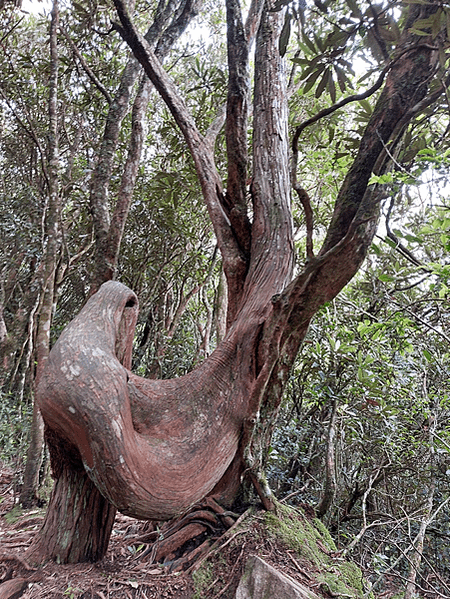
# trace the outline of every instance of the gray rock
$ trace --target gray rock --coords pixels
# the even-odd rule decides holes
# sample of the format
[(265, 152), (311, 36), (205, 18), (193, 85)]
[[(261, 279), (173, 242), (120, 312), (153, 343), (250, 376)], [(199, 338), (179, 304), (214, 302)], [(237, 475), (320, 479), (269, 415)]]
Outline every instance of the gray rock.
[(245, 570), (236, 592), (236, 599), (320, 599), (318, 595), (296, 581), (278, 571), (263, 560), (256, 556), (251, 556), (247, 562)]

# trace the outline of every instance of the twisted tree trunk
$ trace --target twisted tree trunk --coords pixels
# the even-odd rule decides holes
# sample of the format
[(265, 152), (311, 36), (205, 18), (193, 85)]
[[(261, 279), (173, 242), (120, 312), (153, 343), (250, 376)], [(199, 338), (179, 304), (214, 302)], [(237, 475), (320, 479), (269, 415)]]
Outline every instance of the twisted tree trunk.
[[(382, 173), (390, 159), (385, 146), (394, 147), (406, 125), (422, 107), (437, 56), (431, 44), (412, 45), (409, 27), (423, 7), (411, 4), (412, 17), (406, 24), (403, 51), (389, 73), (386, 83), (361, 142), (360, 150), (337, 197), (334, 212), (322, 250), (292, 279), (294, 255), (291, 220), (287, 104), (283, 63), (277, 48), (284, 15), (263, 3), (252, 3), (253, 23), (259, 23), (255, 55), (254, 123), (252, 195), (253, 219), (250, 223), (242, 196), (246, 135), (245, 68), (248, 54), (230, 51), (228, 57), (240, 66), (230, 71), (227, 141), (235, 147), (229, 154), (229, 190), (225, 196), (215, 167), (211, 140), (201, 135), (173, 85), (143, 37), (135, 29), (121, 0), (114, 0), (122, 23), (117, 26), (174, 116), (189, 145), (222, 254), (228, 285), (228, 331), (214, 353), (190, 374), (173, 380), (147, 380), (130, 373), (131, 342), (137, 315), (137, 299), (131, 290), (116, 282), (105, 283), (63, 333), (51, 353), (38, 389), (38, 401), (55, 447), (67, 447), (58, 467), (58, 451), (53, 451), (54, 473), (79, 469), (80, 464), (102, 496), (123, 513), (140, 518), (163, 520), (181, 514), (209, 493), (230, 504), (237, 495), (243, 471), (249, 474), (267, 508), (273, 505), (271, 494), (264, 480), (263, 465), (288, 374), (314, 313), (326, 302), (334, 298), (360, 268), (377, 226), (380, 198), (377, 187), (367, 185), (372, 172)], [(56, 525), (51, 510), (32, 551), (66, 559), (61, 542), (51, 533)], [(236, 1), (228, 1), (229, 44), (249, 44)], [(52, 506), (74, 493), (81, 483), (68, 471), (66, 483), (56, 486)], [(90, 543), (86, 519), (68, 533)], [(92, 518), (109, 523), (109, 515), (101, 516), (98, 501), (91, 511)], [(77, 549), (77, 555), (93, 559), (101, 552)], [(96, 527), (96, 547), (107, 543), (98, 539), (101, 527)], [(432, 3), (423, 10), (434, 11)]]

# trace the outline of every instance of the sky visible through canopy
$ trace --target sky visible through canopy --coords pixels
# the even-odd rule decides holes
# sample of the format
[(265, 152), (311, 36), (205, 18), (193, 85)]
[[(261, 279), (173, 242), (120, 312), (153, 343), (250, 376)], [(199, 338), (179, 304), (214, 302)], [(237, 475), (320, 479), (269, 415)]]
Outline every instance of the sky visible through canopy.
[(26, 12), (37, 14), (42, 13), (45, 11), (51, 11), (51, 0), (44, 0), (40, 1), (36, 0), (22, 0), (22, 10)]

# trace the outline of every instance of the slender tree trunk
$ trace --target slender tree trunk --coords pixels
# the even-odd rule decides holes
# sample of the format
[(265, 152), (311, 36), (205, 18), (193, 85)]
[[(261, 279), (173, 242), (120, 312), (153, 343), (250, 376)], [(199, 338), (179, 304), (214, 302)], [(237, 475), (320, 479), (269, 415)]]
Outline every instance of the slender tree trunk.
[[(58, 0), (54, 0), (53, 4), (50, 33), (50, 67), (48, 153), (49, 157), (47, 175), (49, 192), (47, 210), (45, 217), (45, 240), (42, 275), (42, 291), (36, 339), (36, 385), (37, 385), (50, 351), (50, 331), (54, 306), (55, 286), (58, 252), (60, 241), (59, 223), (60, 217), (58, 127), (57, 105), (58, 99), (58, 57), (57, 40), (59, 21), (59, 7)], [(39, 473), (44, 453), (44, 425), (42, 417), (35, 402), (33, 409), (33, 416), (23, 484), (19, 500), (24, 507), (29, 507), (36, 500), (39, 481)]]
[(326, 472), (325, 481), (325, 485), (322, 497), (316, 509), (317, 515), (322, 518), (327, 512), (331, 506), (335, 497), (337, 484), (336, 485), (335, 445), (336, 427), (337, 405), (337, 398), (334, 396), (327, 436), (326, 462), (325, 467)]
[(405, 590), (404, 599), (411, 599), (415, 596), (417, 596), (416, 585), (417, 576), (419, 572), (422, 560), (423, 551), (426, 532), (430, 522), (430, 517), (432, 513), (433, 503), (435, 489), (434, 484), (430, 489), (428, 494), (426, 510), (421, 522), (419, 532), (416, 538), (416, 541), (412, 555), (409, 561), (409, 571)]
[(108, 244), (111, 219), (108, 195), (114, 164), (114, 158), (121, 129), (122, 122), (129, 110), (129, 104), (132, 91), (140, 71), (140, 66), (132, 56), (123, 71), (119, 87), (108, 112), (108, 116), (96, 166), (91, 184), (90, 201), (96, 244), (94, 272), (92, 281), (91, 292), (95, 292), (102, 283), (114, 277), (116, 265), (111, 260)]
[(44, 422), (41, 414), (36, 402), (34, 402), (31, 426), (26, 458), (26, 463), (23, 482), (19, 499), (19, 503), (25, 508), (29, 508), (36, 504), (38, 497), (40, 470), (43, 461), (45, 440), (44, 439)]
[[(52, 467), (56, 482), (52, 495), (47, 517), (42, 530), (31, 550), (30, 555), (35, 556), (47, 553), (49, 557), (66, 562), (95, 561), (103, 556), (107, 548), (116, 509), (100, 493), (87, 475), (81, 464), (70, 451), (55, 451), (54, 447), (61, 444), (59, 437), (58, 443), (54, 442), (50, 444)], [(118, 199), (112, 220), (109, 213), (108, 190), (114, 162), (114, 157), (123, 120), (129, 109), (129, 104), (134, 85), (141, 69), (133, 57), (124, 70), (119, 88), (110, 108), (100, 153), (91, 188), (91, 203), (96, 241), (96, 255), (93, 291), (103, 282), (114, 277), (125, 223), (135, 184), (144, 136), (144, 120), (152, 86), (149, 81), (143, 81), (134, 103), (132, 119), (132, 132), (128, 157), (125, 167)], [(162, 2), (154, 24), (146, 34), (154, 45), (159, 40), (161, 44), (160, 53), (166, 55), (171, 46), (167, 40), (174, 41), (184, 29), (196, 11), (196, 2), (184, 2), (175, 20), (171, 11), (161, 10)], [(64, 533), (54, 535), (55, 517), (64, 523)], [(163, 29), (171, 18), (172, 22), (165, 33), (165, 37), (161, 38)], [(57, 137), (55, 128), (54, 158), (57, 159)], [(48, 286), (46, 298), (52, 298), (53, 286)], [(44, 312), (47, 318), (48, 325), (50, 324), (51, 312)], [(87, 511), (82, 508), (83, 504), (92, 507)], [(35, 431), (42, 433), (43, 426)], [(30, 470), (33, 463), (30, 456)], [(41, 348), (45, 345), (42, 337)], [(49, 282), (54, 286), (54, 278)], [(44, 438), (39, 437), (37, 444)], [(40, 413), (36, 410), (37, 419)]]
[[(111, 204), (109, 200), (109, 185), (115, 165), (115, 156), (123, 121), (130, 109), (135, 85), (143, 69), (135, 58), (131, 57), (122, 74), (118, 89), (109, 107), (105, 129), (95, 171), (92, 177), (90, 199), (96, 244), (94, 272), (92, 278), (91, 293), (95, 292), (103, 282), (114, 279), (116, 275), (121, 242), (126, 221), (135, 186), (144, 138), (146, 113), (153, 86), (147, 78), (142, 80), (133, 103), (132, 112), (132, 125), (127, 159), (122, 176), (120, 189), (114, 211), (111, 217)], [(175, 42), (196, 14), (201, 0), (180, 0), (176, 8), (171, 3), (159, 2), (154, 22), (148, 29), (145, 38), (152, 48), (155, 48), (155, 54), (162, 63)]]
[[(428, 439), (428, 466), (431, 477), (425, 511), (421, 521), (419, 531), (416, 537), (413, 547), (412, 555), (409, 561), (409, 569), (405, 591), (404, 599), (411, 599), (418, 594), (416, 590), (416, 581), (421, 566), (425, 539), (427, 529), (433, 519), (433, 504), (436, 487), (434, 475), (436, 466), (435, 451), (435, 434), (437, 423), (437, 413), (433, 410), (429, 418)], [(425, 372), (423, 378), (422, 386), (423, 390), (423, 396), (429, 401), (427, 386), (427, 377)]]

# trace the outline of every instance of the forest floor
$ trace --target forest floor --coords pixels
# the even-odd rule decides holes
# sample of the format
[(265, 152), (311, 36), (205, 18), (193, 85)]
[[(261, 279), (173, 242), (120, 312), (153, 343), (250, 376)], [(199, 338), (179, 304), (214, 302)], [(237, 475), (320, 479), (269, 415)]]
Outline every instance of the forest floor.
[[(135, 543), (145, 523), (117, 514), (108, 550), (104, 559), (94, 564), (90, 563), (62, 565), (51, 562), (37, 568), (26, 562), (25, 553), (43, 522), (45, 509), (22, 510), (15, 506), (14, 473), (6, 468), (0, 468), (0, 598), (9, 597), (28, 599), (166, 599), (230, 599), (234, 597), (248, 557), (252, 555), (258, 555), (282, 572), (297, 580), (324, 598), (334, 597), (324, 591), (316, 580), (314, 568), (275, 538), (265, 536), (263, 525), (258, 531), (258, 516), (252, 523), (251, 531), (238, 529), (217, 539), (214, 567), (202, 567), (196, 571), (171, 573), (161, 565), (149, 563), (144, 546)], [(6, 580), (17, 587), (16, 594), (8, 594)]]

